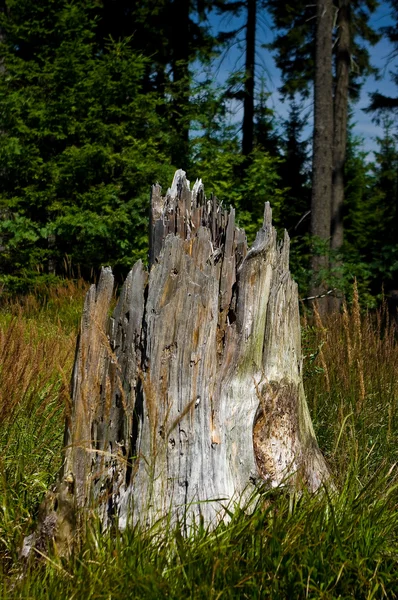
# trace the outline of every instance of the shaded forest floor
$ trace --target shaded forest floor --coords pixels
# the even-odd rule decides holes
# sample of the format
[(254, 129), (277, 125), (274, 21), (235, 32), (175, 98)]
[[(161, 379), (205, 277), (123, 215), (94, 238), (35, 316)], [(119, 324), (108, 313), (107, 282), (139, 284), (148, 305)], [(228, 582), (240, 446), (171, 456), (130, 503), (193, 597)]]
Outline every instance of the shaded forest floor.
[(292, 499), (282, 489), (263, 493), (258, 499), (257, 509), (250, 515), (235, 511), (229, 524), (210, 533), (200, 528), (188, 540), (162, 522), (146, 534), (132, 528), (122, 534), (102, 535), (95, 519), (89, 522), (87, 539), (69, 561), (51, 555), (19, 581), (18, 553), (23, 537), (35, 523), (39, 504), (46, 490), (55, 480), (60, 465), (65, 412), (69, 405), (69, 382), (85, 288), (84, 284), (69, 284), (1, 307), (0, 314), (0, 598), (68, 599), (163, 598), (367, 598), (398, 597), (398, 330), (383, 308), (377, 313), (362, 315), (355, 292), (352, 307), (324, 320), (303, 318), (303, 346), (306, 394), (318, 440), (332, 471), (338, 491), (332, 498), (325, 493)]

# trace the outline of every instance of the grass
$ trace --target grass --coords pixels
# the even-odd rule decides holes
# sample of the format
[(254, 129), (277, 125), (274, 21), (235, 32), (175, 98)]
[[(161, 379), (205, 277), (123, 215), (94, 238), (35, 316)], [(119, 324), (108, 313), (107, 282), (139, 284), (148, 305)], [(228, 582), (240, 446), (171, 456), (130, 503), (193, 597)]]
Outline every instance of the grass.
[(38, 505), (46, 489), (54, 481), (61, 459), (64, 411), (68, 404), (68, 386), (74, 351), (76, 329), (82, 305), (84, 286), (69, 284), (40, 298), (34, 296), (4, 306), (0, 313), (1, 366), (0, 375), (0, 598), (70, 599), (163, 598), (225, 599), (230, 598), (394, 598), (398, 596), (398, 483), (396, 465), (398, 458), (398, 346), (396, 325), (382, 308), (377, 314), (362, 314), (356, 292), (351, 307), (322, 321), (318, 316), (303, 322), (303, 347), (307, 398), (320, 445), (331, 468), (338, 492), (331, 497), (326, 493), (291, 498), (281, 489), (259, 495), (257, 509), (248, 514), (236, 510), (229, 523), (209, 532), (200, 528), (187, 540), (163, 521), (145, 534), (137, 528), (102, 536), (98, 522), (90, 521), (86, 541), (67, 562), (51, 555), (19, 581), (18, 549), (24, 535), (35, 522)]
[(69, 382), (76, 340), (76, 333), (82, 306), (84, 286), (69, 284), (40, 297), (31, 295), (17, 302), (7, 302), (0, 312), (0, 552), (1, 568), (4, 574), (17, 562), (17, 556), (23, 536), (36, 516), (38, 505), (49, 485), (54, 481), (61, 462), (65, 408), (69, 400)]
[(317, 313), (312, 324), (304, 323), (304, 355), (306, 355), (305, 384), (309, 406), (320, 445), (340, 486), (348, 470), (360, 464), (360, 477), (365, 479), (372, 476), (382, 462), (391, 465), (398, 461), (398, 355), (397, 322), (391, 318), (385, 305), (378, 312), (361, 314), (358, 296), (355, 288), (353, 302), (349, 310), (344, 306), (342, 314), (330, 315), (323, 324)]

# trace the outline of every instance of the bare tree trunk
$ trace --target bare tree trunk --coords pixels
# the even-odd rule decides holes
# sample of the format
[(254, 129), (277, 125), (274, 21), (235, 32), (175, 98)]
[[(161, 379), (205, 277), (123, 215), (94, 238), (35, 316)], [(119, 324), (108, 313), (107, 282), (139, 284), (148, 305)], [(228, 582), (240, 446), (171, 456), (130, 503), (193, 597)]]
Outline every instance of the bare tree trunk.
[(256, 7), (257, 0), (247, 0), (246, 46), (245, 74), (244, 95), (244, 104), (242, 132), (242, 155), (247, 156), (253, 151), (253, 131), (254, 109), (255, 64), (255, 45), (256, 23)]
[[(338, 32), (336, 63), (336, 84), (334, 102), (334, 131), (333, 164), (332, 200), (331, 223), (331, 249), (339, 252), (343, 243), (343, 214), (344, 192), (344, 171), (346, 156), (348, 109), (349, 73), (351, 56), (350, 23), (350, 0), (341, 0), (337, 18)], [(337, 310), (341, 304), (341, 298), (336, 297), (329, 300), (330, 308)], [(338, 263), (334, 262), (331, 267), (339, 267)]]
[[(333, 93), (332, 70), (332, 52), (333, 0), (317, 0), (316, 55), (314, 95), (314, 124), (312, 198), (311, 209), (311, 226), (312, 234), (323, 246), (321, 253), (315, 252), (312, 259), (313, 282), (311, 291), (313, 295), (322, 294), (325, 290), (322, 278), (322, 270), (327, 269), (329, 265), (328, 251), (330, 243), (330, 233), (332, 194), (333, 135)], [(327, 298), (319, 301), (320, 312), (324, 312), (327, 306)]]
[(227, 516), (224, 506), (244, 505), (259, 486), (317, 489), (330, 476), (316, 441), (303, 390), (301, 346), (297, 286), (289, 274), (289, 239), (286, 233), (281, 245), (271, 224), (271, 208), (266, 203), (263, 225), (252, 248), (248, 251), (244, 232), (235, 226), (233, 208), (228, 212), (213, 199), (207, 201), (200, 181), (190, 188), (183, 171), (177, 171), (171, 188), (163, 198), (157, 185), (152, 192), (150, 272), (146, 272), (139, 260), (127, 277), (112, 317), (108, 316), (113, 290), (113, 278), (110, 268), (103, 269), (98, 286), (92, 286), (86, 297), (73, 374), (72, 406), (65, 441), (65, 462), (60, 488), (68, 506), (75, 505), (82, 511), (95, 507), (106, 528), (115, 520), (121, 529), (130, 521), (146, 525), (165, 515), (189, 528), (199, 519), (212, 527)]
[(190, 28), (189, 24), (190, 12), (190, 4), (189, 0), (174, 0), (171, 5), (175, 27), (174, 35), (172, 37), (172, 52), (173, 92), (173, 105), (171, 122), (174, 132), (174, 138), (172, 146), (172, 163), (175, 165), (183, 165), (188, 168), (189, 150), (190, 108), (190, 87), (189, 56)]

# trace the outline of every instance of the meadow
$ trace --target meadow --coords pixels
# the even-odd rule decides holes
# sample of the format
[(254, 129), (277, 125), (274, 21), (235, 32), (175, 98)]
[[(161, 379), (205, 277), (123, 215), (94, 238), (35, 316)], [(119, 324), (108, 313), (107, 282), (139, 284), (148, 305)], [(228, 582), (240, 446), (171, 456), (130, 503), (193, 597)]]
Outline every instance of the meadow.
[(351, 305), (325, 319), (303, 312), (302, 331), (306, 394), (318, 441), (333, 474), (336, 492), (322, 491), (314, 495), (290, 496), (284, 489), (261, 492), (255, 510), (248, 513), (237, 510), (231, 514), (231, 522), (210, 532), (200, 528), (187, 539), (162, 520), (148, 532), (137, 528), (103, 534), (95, 518), (87, 523), (87, 536), (68, 561), (50, 553), (22, 576), (18, 554), (24, 536), (33, 529), (44, 493), (54, 482), (61, 463), (65, 412), (70, 406), (69, 383), (79, 322), (86, 285), (81, 282), (66, 282), (56, 288), (44, 289), (20, 299), (3, 303), (0, 310), (0, 598), (63, 599), (136, 599), (319, 598), (398, 598), (398, 327), (384, 306), (372, 313), (363, 312), (355, 288)]

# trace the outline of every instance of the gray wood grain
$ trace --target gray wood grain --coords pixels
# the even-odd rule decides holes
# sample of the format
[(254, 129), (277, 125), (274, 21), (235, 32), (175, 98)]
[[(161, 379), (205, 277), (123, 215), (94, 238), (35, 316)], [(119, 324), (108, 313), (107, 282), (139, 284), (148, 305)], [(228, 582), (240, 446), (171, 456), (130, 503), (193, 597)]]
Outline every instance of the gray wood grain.
[(74, 478), (77, 505), (82, 509), (96, 508), (106, 527), (116, 518), (119, 528), (138, 521), (145, 525), (165, 515), (187, 527), (201, 519), (207, 527), (226, 517), (225, 506), (243, 505), (260, 485), (285, 486), (295, 489), (306, 484), (312, 492), (329, 479), (329, 472), (316, 441), (303, 390), (301, 346), (297, 286), (289, 273), (289, 237), (278, 243), (269, 204), (265, 204), (264, 221), (253, 246), (248, 250), (244, 232), (236, 227), (234, 210), (225, 211), (214, 198), (207, 200), (200, 180), (191, 189), (183, 171), (177, 171), (170, 189), (163, 198), (159, 186), (153, 186), (150, 228), (150, 270), (147, 274), (141, 262), (136, 263), (125, 282), (113, 314), (109, 316), (114, 280), (110, 268), (103, 269), (97, 288), (91, 286), (85, 302), (73, 374), (71, 418), (68, 422), (63, 477)]

